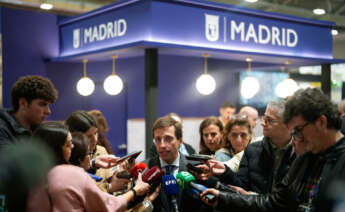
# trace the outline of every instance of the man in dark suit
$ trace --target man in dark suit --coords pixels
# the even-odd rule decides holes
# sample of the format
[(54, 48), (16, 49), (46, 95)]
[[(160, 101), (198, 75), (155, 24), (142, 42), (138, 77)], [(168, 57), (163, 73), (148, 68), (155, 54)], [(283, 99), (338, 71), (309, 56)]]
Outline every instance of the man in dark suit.
[[(179, 148), (182, 143), (182, 125), (170, 116), (165, 116), (156, 120), (153, 126), (153, 134), (154, 142), (158, 155), (149, 159), (145, 161), (150, 168), (154, 166), (159, 166), (166, 173), (172, 174), (176, 177), (177, 173), (181, 171), (187, 171), (186, 165), (192, 161), (188, 161), (184, 155), (179, 153)], [(200, 205), (202, 205), (202, 202), (189, 196), (186, 192), (179, 188), (179, 193), (177, 199), (179, 211), (199, 211)], [(153, 203), (154, 207), (154, 212), (169, 212), (174, 210), (171, 203), (170, 197), (166, 195), (162, 188), (159, 195)], [(196, 204), (190, 201), (195, 201), (199, 203)], [(196, 205), (199, 208), (195, 208)]]

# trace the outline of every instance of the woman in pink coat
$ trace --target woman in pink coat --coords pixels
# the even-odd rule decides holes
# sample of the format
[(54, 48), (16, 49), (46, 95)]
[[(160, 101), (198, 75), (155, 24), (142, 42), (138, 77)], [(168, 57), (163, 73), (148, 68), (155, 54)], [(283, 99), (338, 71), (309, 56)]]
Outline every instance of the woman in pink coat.
[(146, 194), (149, 189), (149, 185), (143, 182), (140, 174), (135, 186), (127, 192), (121, 195), (115, 197), (100, 190), (96, 185), (93, 179), (81, 168), (73, 165), (69, 165), (69, 159), (73, 148), (72, 137), (67, 127), (63, 124), (59, 122), (46, 122), (38, 127), (33, 134), (34, 140), (39, 140), (47, 145), (51, 149), (56, 161), (56, 166), (49, 171), (47, 178), (47, 183), (45, 187), (39, 187), (32, 192), (29, 198), (27, 206), (27, 211), (51, 211), (58, 212), (67, 211), (72, 212), (87, 211), (92, 212), (121, 211), (125, 211), (128, 203), (135, 198), (136, 195), (141, 196)]

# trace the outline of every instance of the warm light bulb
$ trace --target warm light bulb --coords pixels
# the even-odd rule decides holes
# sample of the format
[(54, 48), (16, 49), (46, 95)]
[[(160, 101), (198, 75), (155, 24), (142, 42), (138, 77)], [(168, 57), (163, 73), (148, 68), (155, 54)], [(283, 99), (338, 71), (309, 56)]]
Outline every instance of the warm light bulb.
[(123, 82), (121, 78), (117, 75), (109, 75), (105, 80), (103, 85), (106, 92), (110, 95), (116, 95), (120, 93), (122, 91), (123, 87)]
[(92, 94), (95, 88), (95, 84), (94, 83), (91, 79), (87, 77), (84, 77), (80, 79), (77, 84), (77, 90), (80, 95), (84, 96), (88, 96)]
[(49, 3), (42, 3), (40, 6), (41, 9), (46, 10), (51, 10), (53, 7), (53, 5)]
[(338, 30), (334, 29), (332, 29), (331, 32), (332, 35), (334, 36), (338, 35)]
[(259, 90), (260, 89), (260, 85), (257, 79), (253, 77), (249, 76), (242, 81), (241, 86), (241, 94), (243, 98), (248, 99), (249, 99), (255, 96)]
[(212, 93), (215, 89), (216, 87), (216, 83), (214, 79), (211, 75), (207, 74), (203, 74), (197, 79), (196, 83), (196, 87), (199, 93), (200, 93), (204, 95), (208, 95)]
[(327, 12), (323, 9), (319, 8), (315, 9), (314, 8), (313, 13), (317, 15), (322, 15), (326, 13)]
[(275, 91), (276, 95), (281, 98), (285, 98), (289, 96), (292, 96), (296, 90), (297, 91), (299, 88), (299, 87), (295, 81), (293, 79), (289, 78), (281, 82), (276, 86)]

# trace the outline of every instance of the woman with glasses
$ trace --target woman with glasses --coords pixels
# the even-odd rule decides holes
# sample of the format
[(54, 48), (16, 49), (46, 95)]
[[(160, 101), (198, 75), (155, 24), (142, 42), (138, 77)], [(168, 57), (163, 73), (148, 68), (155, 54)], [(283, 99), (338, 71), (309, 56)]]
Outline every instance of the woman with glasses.
[(140, 174), (135, 186), (129, 191), (116, 197), (100, 190), (96, 185), (94, 180), (81, 168), (70, 164), (71, 152), (74, 146), (72, 142), (72, 136), (66, 125), (59, 122), (46, 122), (39, 126), (33, 133), (33, 139), (46, 145), (54, 157), (56, 162), (54, 167), (48, 173), (46, 186), (32, 193), (28, 201), (28, 206), (27, 211), (113, 211), (124, 211), (130, 201), (134, 199), (136, 195), (140, 196), (145, 195), (149, 189), (149, 185), (143, 182)]
[(234, 173), (238, 171), (239, 164), (243, 155), (244, 150), (250, 142), (252, 137), (252, 130), (249, 121), (245, 115), (237, 115), (232, 117), (226, 125), (224, 129), (222, 141), (221, 146), (222, 148), (218, 150), (215, 154), (215, 159), (219, 161), (223, 162), (231, 168)]
[(202, 154), (210, 155), (214, 155), (216, 151), (220, 148), (220, 144), (222, 136), (223, 127), (222, 123), (218, 118), (214, 116), (211, 116), (205, 119), (204, 119), (200, 125), (199, 131), (200, 135), (200, 149), (199, 153)]

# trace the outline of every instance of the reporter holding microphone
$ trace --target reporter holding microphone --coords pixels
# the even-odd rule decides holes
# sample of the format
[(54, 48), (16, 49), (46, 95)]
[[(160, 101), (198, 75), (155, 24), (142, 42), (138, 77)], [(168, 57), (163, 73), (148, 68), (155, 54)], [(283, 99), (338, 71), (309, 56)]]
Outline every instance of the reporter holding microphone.
[(128, 203), (133, 200), (137, 196), (144, 196), (148, 191), (150, 187), (148, 183), (143, 182), (141, 173), (140, 172), (135, 186), (127, 192), (116, 197), (100, 190), (96, 185), (93, 179), (86, 173), (84, 169), (70, 164), (69, 161), (73, 147), (71, 134), (66, 126), (59, 122), (46, 122), (39, 126), (33, 133), (33, 141), (40, 142), (44, 144), (51, 150), (52, 154), (56, 161), (55, 165), (48, 173), (46, 185), (33, 190), (28, 200), (27, 211), (53, 211), (57, 212), (68, 211), (83, 211), (90, 212), (97, 211), (104, 212), (125, 211)]

